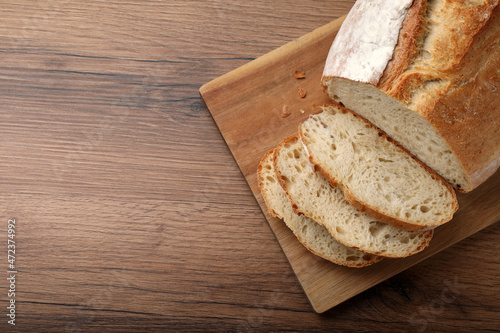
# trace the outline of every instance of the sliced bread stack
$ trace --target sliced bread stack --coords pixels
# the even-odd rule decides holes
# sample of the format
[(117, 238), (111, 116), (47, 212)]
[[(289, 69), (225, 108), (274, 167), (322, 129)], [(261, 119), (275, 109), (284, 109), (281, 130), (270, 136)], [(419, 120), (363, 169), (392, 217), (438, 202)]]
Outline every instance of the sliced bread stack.
[(275, 150), (273, 149), (265, 155), (258, 167), (258, 182), (264, 199), (269, 209), (271, 215), (281, 218), (292, 231), (300, 242), (308, 249), (317, 255), (334, 263), (345, 266), (352, 267), (362, 267), (370, 265), (381, 260), (383, 257), (365, 253), (355, 249), (346, 246), (336, 240), (328, 231), (325, 227), (305, 216), (296, 214), (292, 208), (293, 207), (279, 183), (276, 175), (273, 162)]
[(311, 116), (299, 126), (298, 133), (284, 140), (264, 156), (258, 168), (259, 187), (272, 216), (282, 218), (301, 243), (312, 252), (337, 264), (353, 267), (364, 267), (379, 261), (382, 257), (401, 258), (420, 252), (429, 245), (435, 227), (449, 221), (458, 207), (454, 189), (440, 177), (366, 120), (339, 105), (322, 106), (322, 112)]
[(428, 245), (433, 234), (432, 230), (424, 232), (402, 230), (381, 222), (360, 211), (346, 201), (340, 187), (332, 187), (327, 179), (320, 174), (310, 162), (306, 151), (298, 135), (293, 135), (278, 145), (274, 153), (274, 162), (277, 178), (287, 194), (295, 212), (307, 216), (325, 227), (334, 238), (345, 245), (365, 252), (388, 257), (404, 257), (420, 251)]

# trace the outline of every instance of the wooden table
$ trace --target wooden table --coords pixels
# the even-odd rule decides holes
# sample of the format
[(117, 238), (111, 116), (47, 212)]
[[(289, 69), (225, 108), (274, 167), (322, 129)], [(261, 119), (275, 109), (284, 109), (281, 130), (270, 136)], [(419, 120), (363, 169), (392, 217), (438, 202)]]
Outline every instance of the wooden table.
[[(0, 7), (0, 47), (2, 58), (0, 69), (0, 238), (2, 249), (0, 296), (0, 331), (57, 331), (76, 332), (99, 331), (226, 331), (249, 332), (272, 331), (328, 331), (449, 332), (492, 331), (500, 327), (499, 224), (494, 225), (321, 315), (314, 313), (197, 90), (201, 85), (321, 26), (346, 13), (355, 1), (262, 1), (102, 1), (49, 1), (5, 0)], [(7, 240), (15, 240), (14, 274), (8, 273)], [(15, 327), (8, 324), (10, 300), (15, 299)], [(15, 237), (8, 238), (8, 222), (15, 219)], [(10, 277), (15, 274), (15, 297), (9, 295)], [(455, 296), (443, 295), (451, 287)]]

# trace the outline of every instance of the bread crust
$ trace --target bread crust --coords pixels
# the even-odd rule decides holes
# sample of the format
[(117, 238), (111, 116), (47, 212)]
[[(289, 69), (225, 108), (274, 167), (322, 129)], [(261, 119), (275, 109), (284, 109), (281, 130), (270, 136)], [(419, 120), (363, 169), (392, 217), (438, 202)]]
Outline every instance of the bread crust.
[[(346, 185), (340, 182), (330, 173), (319, 165), (312, 155), (308, 154), (310, 162), (315, 165), (317, 169), (325, 178), (329, 180), (330, 184), (335, 184), (343, 190), (345, 198), (349, 203), (359, 210), (383, 222), (398, 228), (410, 231), (420, 231), (431, 230), (451, 220), (454, 212), (458, 211), (458, 203), (455, 192), (452, 186), (441, 177), (402, 146), (370, 122), (364, 118), (339, 104), (326, 104), (322, 107), (328, 107), (332, 106), (338, 108), (344, 113), (348, 113), (361, 120), (378, 132), (379, 136), (395, 145), (419, 164), (423, 168), (424, 168), (431, 177), (446, 187), (452, 195), (454, 204), (451, 215), (443, 219), (444, 222), (436, 225), (416, 225), (407, 221), (398, 218), (394, 216), (388, 216), (376, 208), (369, 205), (357, 199), (352, 193)], [(303, 143), (307, 146), (299, 124), (299, 134)]]
[(274, 150), (276, 149), (271, 149), (271, 150), (267, 152), (261, 160), (261, 161), (258, 166), (258, 173), (257, 171), (258, 177), (258, 186), (261, 193), (265, 202), (269, 212), (273, 217), (282, 218), (275, 211), (271, 209), (272, 205), (270, 205), (270, 203), (264, 190), (263, 189), (263, 183), (260, 176), (262, 173), (262, 167), (263, 169), (262, 163), (267, 159), (269, 155), (274, 155)]
[[(350, 11), (340, 29), (328, 55), (327, 64), (323, 74), (327, 76), (333, 73), (337, 76), (344, 76), (358, 81), (376, 84), (382, 75), (387, 64), (392, 56), (393, 50), (398, 40), (399, 29), (406, 15), (414, 0), (400, 0), (396, 1), (378, 0), (359, 0), (354, 4), (354, 8)], [(348, 56), (337, 57), (337, 53), (343, 53)], [(375, 39), (374, 43), (369, 39)]]
[[(329, 57), (326, 63), (322, 80), (325, 91), (327, 82), (330, 78), (337, 77), (373, 85), (386, 94), (425, 118), (443, 138), (462, 166), (469, 180), (465, 187), (456, 189), (462, 192), (469, 192), (493, 175), (500, 166), (500, 96), (498, 92), (500, 87), (500, 10), (497, 0), (487, 0), (481, 5), (470, 5), (467, 1), (451, 0), (440, 0), (430, 3), (426, 0), (415, 0), (412, 6), (405, 14), (405, 19), (401, 26), (397, 44), (381, 78), (377, 81), (369, 80), (361, 81), (335, 69)], [(339, 51), (331, 57), (349, 57), (353, 55)], [(356, 15), (363, 15), (367, 13), (360, 12)], [(354, 24), (346, 20), (347, 25)]]
[(422, 44), (425, 32), (427, 0), (415, 0), (413, 4), (407, 13), (399, 34), (398, 41), (394, 50), (392, 59), (388, 62), (383, 74), (379, 81), (374, 83), (378, 85), (380, 89), (393, 96), (404, 96), (409, 93), (400, 87), (396, 89), (393, 87), (398, 87), (396, 83), (401, 76), (418, 55), (419, 48)]
[[(363, 256), (364, 262), (353, 263), (347, 262), (342, 262), (335, 260), (331, 258), (327, 258), (323, 255), (312, 249), (298, 236), (296, 235), (297, 238), (306, 249), (317, 256), (336, 264), (352, 268), (361, 268), (369, 266), (375, 263), (379, 262), (384, 259), (384, 257), (371, 254), (367, 253)], [(369, 256), (369, 260), (364, 258), (366, 257), (364, 256)]]

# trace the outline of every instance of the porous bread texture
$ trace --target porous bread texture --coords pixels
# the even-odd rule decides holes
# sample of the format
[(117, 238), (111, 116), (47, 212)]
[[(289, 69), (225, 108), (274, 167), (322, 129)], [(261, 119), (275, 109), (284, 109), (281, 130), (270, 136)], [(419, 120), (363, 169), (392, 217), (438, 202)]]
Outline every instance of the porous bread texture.
[[(324, 70), (322, 84), (329, 97), (366, 118), (389, 135), (460, 191), (469, 193), (496, 172), (500, 165), (500, 54), (500, 9), (496, 0), (459, 1), (455, 0), (415, 0), (410, 8), (401, 8), (398, 17), (406, 16), (401, 25), (395, 29), (381, 25), (371, 34), (366, 34), (361, 37), (347, 33), (354, 28), (362, 30), (367, 27), (368, 23), (359, 24), (375, 12), (383, 17), (388, 14), (384, 0), (358, 0), (357, 4), (344, 22), (342, 29), (332, 45)], [(384, 45), (382, 36), (392, 35), (396, 30), (400, 34), (390, 57), (386, 57), (385, 71), (365, 66), (363, 60), (374, 57), (375, 53), (364, 51), (358, 45)], [(339, 70), (335, 59), (352, 59), (343, 70)], [(345, 45), (343, 50), (335, 46), (341, 42)], [(364, 77), (354, 75), (357, 71), (364, 72)]]
[(274, 170), (273, 161), (274, 150), (270, 150), (261, 161), (258, 167), (258, 183), (265, 202), (271, 215), (281, 218), (292, 231), (299, 241), (311, 252), (325, 259), (337, 264), (350, 267), (365, 267), (380, 261), (382, 257), (369, 254), (345, 246), (333, 238), (325, 228), (309, 218), (295, 214), (287, 197), (284, 191), (279, 184)]
[(290, 199), (296, 213), (301, 213), (323, 225), (335, 239), (347, 246), (356, 248), (362, 251), (386, 257), (403, 257), (411, 255), (420, 251), (427, 247), (433, 235), (433, 231), (410, 231), (402, 230), (381, 222), (359, 211), (345, 200), (342, 190), (338, 187), (332, 187), (329, 182), (320, 173), (315, 171), (314, 165), (310, 163), (309, 159), (297, 134), (281, 142), (277, 147), (274, 154), (274, 165), (278, 180)]
[(326, 178), (343, 188), (345, 199), (357, 208), (382, 221), (407, 230), (426, 230), (434, 228), (450, 220), (458, 207), (455, 193), (450, 185), (365, 119), (340, 106), (332, 105), (322, 107), (323, 112), (313, 115), (299, 126), (300, 137), (308, 152), (311, 162), (316, 165)]
[(440, 134), (424, 117), (408, 108), (397, 100), (389, 97), (375, 87), (370, 85), (340, 78), (332, 78), (325, 82), (329, 87), (328, 92), (335, 100), (340, 102), (351, 110), (355, 110), (359, 114), (369, 120), (412, 153), (437, 173), (443, 176), (447, 182), (458, 188), (468, 188), (470, 183), (466, 172), (457, 157)]

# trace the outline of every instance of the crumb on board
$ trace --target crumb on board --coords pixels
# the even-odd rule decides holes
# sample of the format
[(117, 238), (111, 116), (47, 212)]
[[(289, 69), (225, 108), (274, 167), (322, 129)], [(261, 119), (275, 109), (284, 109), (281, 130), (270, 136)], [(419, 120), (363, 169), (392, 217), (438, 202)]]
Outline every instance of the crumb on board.
[(300, 111), (303, 115), (305, 112), (305, 110), (301, 109)]
[(289, 107), (286, 105), (284, 105), (282, 109), (281, 117), (284, 118), (288, 117), (291, 113), (289, 110)]
[(300, 98), (305, 98), (305, 97), (307, 94), (306, 90), (302, 88), (299, 88), (298, 91)]
[(295, 70), (294, 73), (294, 77), (297, 79), (304, 79), (306, 78), (305, 73), (304, 71)]

